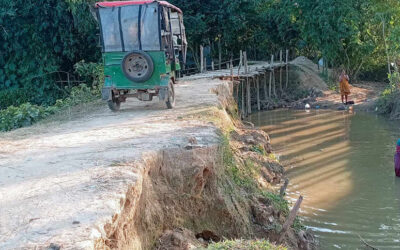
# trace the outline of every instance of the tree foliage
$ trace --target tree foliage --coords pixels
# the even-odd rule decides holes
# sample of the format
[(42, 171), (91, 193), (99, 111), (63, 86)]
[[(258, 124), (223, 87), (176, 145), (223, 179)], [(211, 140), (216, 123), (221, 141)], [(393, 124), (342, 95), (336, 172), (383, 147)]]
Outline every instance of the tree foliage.
[[(247, 50), (250, 59), (268, 60), (270, 55), (286, 48), (316, 60), (324, 56), (331, 66), (338, 68), (344, 67), (354, 77), (360, 76), (374, 78), (377, 72), (385, 77), (388, 72), (387, 65), (396, 62), (391, 68), (392, 73), (398, 72), (396, 65), (400, 63), (400, 2), (396, 0), (271, 0), (169, 0), (183, 10), (190, 51), (197, 56), (199, 45), (210, 46), (213, 57), (217, 58), (219, 44), (224, 60), (238, 56), (239, 50)], [(98, 71), (93, 65), (75, 64), (82, 61), (100, 63), (99, 34), (98, 26), (90, 10), (95, 0), (18, 0), (12, 1), (0, 0), (0, 87), (1, 109), (12, 104), (17, 105), (27, 102), (39, 104), (50, 104), (67, 94), (56, 82), (53, 72), (62, 71), (75, 73), (82, 69)], [(84, 77), (87, 82), (94, 77)]]
[(55, 85), (53, 72), (61, 71), (72, 72), (73, 66), (76, 62), (85, 59), (89, 61), (99, 61), (97, 24), (90, 13), (87, 1), (79, 0), (44, 0), (26, 1), (20, 0), (10, 1), (0, 0), (0, 7), (0, 91), (6, 89), (25, 89), (30, 95), (29, 100), (38, 103), (54, 102), (62, 93)]

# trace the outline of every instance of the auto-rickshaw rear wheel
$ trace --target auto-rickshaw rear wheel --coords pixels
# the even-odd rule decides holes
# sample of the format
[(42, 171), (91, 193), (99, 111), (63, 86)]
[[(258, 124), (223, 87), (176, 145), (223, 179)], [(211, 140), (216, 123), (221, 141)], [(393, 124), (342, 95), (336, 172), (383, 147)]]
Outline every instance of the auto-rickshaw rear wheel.
[(175, 96), (174, 85), (172, 80), (170, 80), (168, 87), (168, 97), (166, 103), (167, 108), (170, 109), (174, 108), (175, 106)]
[(112, 94), (112, 100), (108, 100), (108, 102), (107, 102), (110, 109), (111, 110), (115, 112), (119, 111), (121, 102), (120, 101), (119, 99), (114, 97), (114, 94)]

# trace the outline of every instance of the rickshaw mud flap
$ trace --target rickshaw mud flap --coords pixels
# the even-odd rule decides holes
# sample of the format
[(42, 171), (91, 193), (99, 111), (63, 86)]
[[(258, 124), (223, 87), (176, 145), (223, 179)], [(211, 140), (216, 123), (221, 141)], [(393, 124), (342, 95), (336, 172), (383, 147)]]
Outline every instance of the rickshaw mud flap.
[(158, 95), (160, 102), (166, 102), (168, 99), (168, 87), (166, 86), (164, 87), (160, 87), (159, 92), (158, 90)]
[(103, 87), (101, 93), (102, 91), (102, 100), (107, 101), (112, 100), (112, 88), (110, 87)]

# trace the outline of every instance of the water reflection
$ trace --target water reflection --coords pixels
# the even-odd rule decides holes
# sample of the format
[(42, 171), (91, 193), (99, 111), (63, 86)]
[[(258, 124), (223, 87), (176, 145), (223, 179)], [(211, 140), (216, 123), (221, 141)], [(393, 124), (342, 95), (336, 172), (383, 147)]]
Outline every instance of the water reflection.
[(291, 183), (288, 189), (288, 198), (297, 199), (299, 192), (305, 196), (301, 212), (310, 228), (320, 237), (324, 249), (355, 249), (361, 247), (358, 234), (373, 245), (385, 249), (400, 249), (400, 179), (394, 178), (393, 161), (394, 146), (396, 136), (400, 138), (399, 124), (389, 122), (369, 114), (355, 114), (351, 112), (313, 111), (309, 112), (281, 110), (254, 114), (249, 120), (270, 134), (275, 151), (286, 167)]

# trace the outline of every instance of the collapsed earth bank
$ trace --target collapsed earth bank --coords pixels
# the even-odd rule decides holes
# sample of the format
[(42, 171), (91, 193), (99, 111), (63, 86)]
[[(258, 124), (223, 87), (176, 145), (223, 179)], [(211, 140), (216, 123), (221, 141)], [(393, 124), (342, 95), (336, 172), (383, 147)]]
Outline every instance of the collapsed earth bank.
[[(211, 107), (201, 112), (184, 117), (181, 119), (200, 119), (216, 126), (218, 130), (219, 142), (214, 145), (202, 145), (193, 137), (187, 138), (187, 145), (182, 148), (168, 148), (147, 154), (139, 161), (133, 163), (140, 179), (127, 191), (126, 197), (120, 200), (121, 212), (113, 216), (112, 221), (104, 226), (104, 235), (95, 242), (95, 249), (183, 249), (204, 248), (211, 242), (217, 242), (226, 239), (267, 239), (275, 243), (280, 236), (280, 232), (289, 212), (288, 202), (276, 194), (273, 187), (280, 183), (284, 174), (283, 168), (273, 157), (269, 136), (263, 131), (245, 127), (235, 118), (237, 113), (236, 106), (232, 97), (232, 85), (225, 82), (213, 90), (219, 97), (219, 107)], [(315, 242), (311, 234), (306, 231), (297, 219), (287, 233), (282, 243), (290, 249), (315, 249)]]

